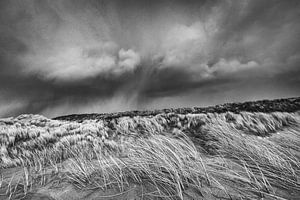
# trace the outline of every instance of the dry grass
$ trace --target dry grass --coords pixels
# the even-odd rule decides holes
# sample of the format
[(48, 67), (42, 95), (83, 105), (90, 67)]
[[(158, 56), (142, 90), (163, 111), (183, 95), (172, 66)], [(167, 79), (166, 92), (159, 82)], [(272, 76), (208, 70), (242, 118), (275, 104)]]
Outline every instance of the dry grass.
[(148, 199), (187, 199), (191, 192), (199, 198), (208, 199), (226, 198), (231, 199), (296, 199), (300, 194), (300, 155), (300, 117), (299, 113), (250, 113), (244, 112), (240, 114), (227, 113), (219, 114), (190, 114), (186, 115), (162, 114), (152, 117), (124, 117), (108, 121), (86, 121), (82, 123), (50, 120), (37, 116), (29, 116), (19, 119), (9, 119), (3, 120), (0, 130), (0, 165), (2, 169), (13, 166), (23, 166), (19, 175), (1, 180), (3, 194), (12, 199), (46, 185), (58, 186), (64, 183), (70, 184), (81, 190), (94, 190), (105, 191), (113, 189), (119, 195), (132, 191), (135, 185), (140, 185), (138, 197)]

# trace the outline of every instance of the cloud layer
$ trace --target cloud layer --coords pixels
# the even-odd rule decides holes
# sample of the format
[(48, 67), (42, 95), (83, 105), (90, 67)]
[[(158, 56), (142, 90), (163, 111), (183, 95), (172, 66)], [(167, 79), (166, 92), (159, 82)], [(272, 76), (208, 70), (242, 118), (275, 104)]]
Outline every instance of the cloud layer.
[(90, 0), (84, 1), (70, 0), (62, 1), (6, 0), (0, 2), (0, 116), (8, 116), (23, 113), (41, 113), (50, 117), (77, 112), (106, 112), (133, 109), (152, 109), (164, 107), (191, 106), (199, 106), (228, 101), (295, 96), (300, 95), (300, 47), (299, 43), (300, 27), (299, 15), (300, 3), (296, 0), (279, 1), (275, 0), (211, 1), (190, 0), (186, 1), (172, 0), (155, 1), (139, 0), (122, 1)]

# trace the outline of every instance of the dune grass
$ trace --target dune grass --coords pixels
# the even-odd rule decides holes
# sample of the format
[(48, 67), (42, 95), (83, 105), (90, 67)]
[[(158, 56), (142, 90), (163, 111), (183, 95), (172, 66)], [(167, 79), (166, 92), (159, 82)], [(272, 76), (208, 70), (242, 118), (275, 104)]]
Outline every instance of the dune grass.
[(20, 175), (0, 180), (2, 194), (12, 199), (20, 197), (40, 187), (50, 185), (54, 187), (66, 183), (70, 184), (80, 190), (95, 190), (104, 191), (113, 190), (117, 196), (133, 191), (135, 185), (140, 187), (136, 195), (142, 199), (187, 199), (191, 196), (196, 195), (198, 199), (292, 199), (297, 199), (300, 195), (300, 142), (299, 113), (250, 113), (244, 112), (240, 114), (227, 113), (219, 114), (212, 113), (179, 115), (173, 114), (162, 114), (151, 117), (125, 117), (108, 121), (64, 122), (37, 117), (28, 119), (6, 120), (0, 131), (1, 159), (0, 165), (2, 169), (13, 166), (21, 166)]

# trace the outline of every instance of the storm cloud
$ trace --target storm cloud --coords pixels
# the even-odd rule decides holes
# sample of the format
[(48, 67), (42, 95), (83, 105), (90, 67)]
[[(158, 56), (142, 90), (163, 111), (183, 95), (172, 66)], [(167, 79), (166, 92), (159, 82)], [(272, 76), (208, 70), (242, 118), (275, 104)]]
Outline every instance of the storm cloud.
[(261, 0), (223, 1), (213, 0), (209, 1), (191, 0), (150, 0), (89, 0), (85, 1), (73, 0), (56, 1), (38, 0), (2, 0), (0, 6), (0, 118), (25, 113), (37, 113), (52, 117), (59, 115), (74, 113), (107, 112), (142, 109), (152, 109), (174, 107), (203, 106), (225, 102), (296, 96), (300, 96), (300, 2), (296, 0)]

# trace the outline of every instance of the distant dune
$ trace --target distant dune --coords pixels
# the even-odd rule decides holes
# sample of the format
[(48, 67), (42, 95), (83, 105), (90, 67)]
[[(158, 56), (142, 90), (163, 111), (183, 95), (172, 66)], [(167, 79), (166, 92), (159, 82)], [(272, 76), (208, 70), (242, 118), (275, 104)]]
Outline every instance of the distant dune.
[(22, 115), (15, 117), (0, 119), (0, 199), (129, 199), (284, 199), (299, 199), (300, 193), (300, 98), (291, 98), (240, 103), (231, 103), (205, 108), (185, 108), (150, 111), (135, 111), (105, 114), (89, 114), (61, 116), (51, 119), (38, 115)]
[(294, 112), (300, 110), (300, 97), (291, 98), (270, 100), (251, 101), (240, 103), (228, 103), (220, 105), (213, 106), (207, 107), (181, 108), (169, 109), (156, 110), (152, 111), (132, 111), (113, 113), (106, 113), (100, 114), (96, 113), (90, 114), (76, 114), (56, 117), (53, 119), (62, 120), (66, 120), (73, 121), (77, 120), (98, 119), (105, 119), (116, 118), (126, 116), (132, 117), (135, 116), (151, 116), (163, 113), (189, 114), (210, 113), (221, 113), (228, 112), (239, 113), (243, 111), (250, 112), (263, 112), (267, 113), (274, 112)]

